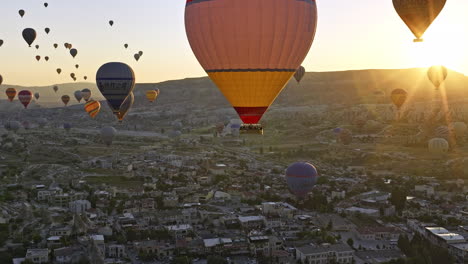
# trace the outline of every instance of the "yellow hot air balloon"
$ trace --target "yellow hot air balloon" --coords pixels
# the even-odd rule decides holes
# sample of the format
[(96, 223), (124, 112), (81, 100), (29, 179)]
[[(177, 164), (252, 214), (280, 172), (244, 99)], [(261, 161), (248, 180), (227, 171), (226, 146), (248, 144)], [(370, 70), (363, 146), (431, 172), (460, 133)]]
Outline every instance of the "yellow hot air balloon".
[(406, 101), (407, 97), (407, 93), (405, 90), (401, 89), (396, 89), (392, 91), (391, 95), (391, 99), (394, 104), (397, 108), (399, 110), (403, 105)]
[(100, 112), (101, 106), (100, 102), (92, 100), (90, 100), (85, 104), (84, 108), (87, 113), (88, 113), (91, 118), (95, 118), (98, 114)]
[(158, 91), (154, 90), (150, 90), (146, 91), (146, 96), (148, 100), (152, 103), (155, 101), (159, 94), (159, 89)]
[[(186, 33), (192, 49), (199, 62), (237, 112), (245, 124), (255, 124), (259, 122), (263, 115), (291, 78), (304, 60), (312, 44), (316, 32), (317, 16), (317, 9), (315, 0), (218, 0), (214, 1), (194, 0), (187, 0), (185, 14)], [(262, 129), (261, 126), (244, 125), (243, 128)]]

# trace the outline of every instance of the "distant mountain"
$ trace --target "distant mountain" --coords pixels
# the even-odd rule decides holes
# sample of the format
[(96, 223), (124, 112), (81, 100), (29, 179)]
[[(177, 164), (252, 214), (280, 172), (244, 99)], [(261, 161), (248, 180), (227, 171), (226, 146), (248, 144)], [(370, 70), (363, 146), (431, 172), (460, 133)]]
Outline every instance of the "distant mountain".
[[(432, 100), (436, 94), (432, 85), (428, 80), (426, 74), (426, 68), (416, 68), (412, 69), (388, 70), (363, 70), (332, 72), (313, 72), (307, 73), (299, 86), (293, 78), (277, 99), (274, 106), (303, 106), (317, 104), (343, 104), (347, 105), (363, 103), (389, 103), (389, 95), (393, 89), (402, 88), (408, 91), (413, 100), (420, 101)], [(216, 86), (206, 77), (169, 81), (153, 84), (137, 84), (135, 89), (136, 101), (136, 106), (147, 104), (144, 98), (145, 90), (158, 88), (162, 91), (157, 101), (158, 106), (171, 106), (180, 104), (197, 106), (209, 109), (221, 108), (230, 106)], [(27, 89), (33, 92), (40, 92), (41, 97), (38, 103), (43, 107), (54, 107), (63, 106), (59, 98), (66, 93), (72, 97), (71, 103), (76, 105), (73, 95), (74, 91), (88, 88), (92, 90), (95, 99), (103, 100), (94, 83), (68, 83), (59, 85), (59, 91), (55, 94), (52, 89), (53, 85), (44, 87), (24, 87), (8, 85), (1, 85), (1, 91), (11, 86), (18, 90)], [(449, 100), (457, 100), (468, 98), (468, 77), (454, 71), (450, 71), (446, 83), (447, 96)], [(3, 91), (0, 95), (0, 99), (5, 100)], [(0, 110), (4, 109), (0, 103)]]

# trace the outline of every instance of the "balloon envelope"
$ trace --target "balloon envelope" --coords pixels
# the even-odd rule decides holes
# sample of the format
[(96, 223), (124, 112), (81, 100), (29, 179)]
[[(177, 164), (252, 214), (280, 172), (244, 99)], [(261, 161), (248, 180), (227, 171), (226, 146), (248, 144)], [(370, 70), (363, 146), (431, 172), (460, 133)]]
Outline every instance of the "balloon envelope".
[(81, 102), (82, 98), (82, 92), (79, 90), (78, 90), (74, 92), (75, 99), (79, 102)]
[(60, 89), (59, 88), (58, 86), (54, 86), (53, 88), (54, 92), (56, 92)]
[(86, 112), (88, 113), (91, 118), (95, 118), (99, 113), (101, 108), (101, 106), (100, 102), (92, 100), (91, 100), (87, 102), (84, 107)]
[(405, 90), (401, 89), (396, 89), (392, 91), (391, 95), (391, 99), (393, 103), (397, 108), (398, 109), (400, 109), (406, 101), (407, 97), (407, 93)]
[(97, 85), (102, 94), (106, 99), (115, 115), (119, 112), (121, 106), (130, 93), (133, 91), (135, 84), (135, 77), (134, 72), (131, 67), (123, 63), (117, 62), (113, 62), (102, 65), (99, 69), (97, 73), (96, 78)]
[(437, 90), (446, 79), (448, 75), (448, 71), (446, 67), (442, 66), (433, 66), (429, 68), (427, 74), (429, 79)]
[(27, 90), (24, 90), (19, 92), (18, 97), (19, 100), (26, 109), (32, 100), (33, 96), (32, 92)]
[(82, 90), (81, 93), (82, 97), (86, 102), (89, 101), (90, 97), (91, 99), (91, 91), (88, 89), (86, 88)]
[(105, 127), (101, 129), (101, 138), (105, 145), (110, 146), (112, 143), (116, 133), (117, 133), (116, 129), (112, 127)]
[(32, 44), (35, 40), (37, 35), (35, 30), (31, 28), (27, 28), (23, 30), (22, 35), (27, 44), (28, 44), (30, 48)]
[(306, 71), (304, 67), (302, 66), (301, 65), (294, 75), (294, 77), (299, 84), (301, 80), (302, 80), (305, 75)]
[(442, 154), (448, 152), (449, 148), (449, 144), (447, 140), (443, 138), (432, 138), (428, 143), (428, 147), (431, 153), (440, 154)]
[(419, 1), (411, 0), (393, 0), (393, 4), (395, 9), (400, 17), (409, 28), (416, 38), (414, 42), (420, 42), (423, 40), (421, 38), (425, 32), (440, 13), (442, 10), (447, 0), (417, 0)]
[(155, 101), (159, 94), (159, 89), (158, 91), (154, 90), (149, 90), (147, 91), (146, 92), (146, 99), (147, 97), (148, 101), (153, 102)]
[(25, 15), (25, 11), (23, 10), (19, 10), (18, 12), (21, 17), (23, 17)]
[(6, 91), (6, 95), (7, 95), (9, 101), (12, 102), (14, 99), (17, 93), (16, 89), (12, 88), (8, 88)]
[(135, 99), (133, 92), (126, 98), (126, 99), (123, 104), (122, 104), (118, 113), (116, 113), (116, 115), (119, 121), (122, 122), (125, 117), (128, 113), (132, 106), (133, 106)]
[(231, 0), (201, 1), (188, 0), (186, 5), (185, 14), (185, 24), (187, 36), (192, 49), (199, 62), (237, 112), (244, 123), (251, 124), (257, 123), (299, 67), (305, 58), (312, 44), (316, 30), (317, 18), (317, 9), (315, 0), (277, 0), (273, 1), (261, 0), (236, 0), (235, 3)]
[(37, 91), (34, 95), (34, 96), (37, 101), (40, 97), (40, 95)]
[(66, 105), (64, 106), (67, 106), (70, 100), (70, 96), (66, 95), (63, 95), (61, 98), (62, 102)]
[(312, 164), (304, 162), (299, 162), (291, 165), (287, 168), (286, 172), (286, 176), (287, 184), (292, 193), (293, 193), (297, 196), (302, 197), (306, 196), (313, 188), (317, 182), (318, 177), (319, 177), (318, 173), (316, 169)]
[(70, 54), (71, 54), (74, 59), (78, 53), (77, 49), (74, 49), (74, 48), (70, 50)]

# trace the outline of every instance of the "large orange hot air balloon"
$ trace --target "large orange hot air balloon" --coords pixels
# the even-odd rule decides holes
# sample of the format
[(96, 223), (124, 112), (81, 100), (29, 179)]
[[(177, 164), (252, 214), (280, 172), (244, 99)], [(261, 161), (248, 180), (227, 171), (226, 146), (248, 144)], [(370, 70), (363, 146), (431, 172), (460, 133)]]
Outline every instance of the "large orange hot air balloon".
[(32, 92), (27, 90), (24, 90), (19, 92), (18, 97), (19, 100), (26, 109), (32, 100), (33, 96)]
[(66, 95), (63, 95), (61, 98), (62, 102), (66, 105), (64, 106), (67, 106), (70, 100), (70, 96)]
[(150, 90), (146, 91), (146, 96), (148, 100), (152, 103), (155, 101), (159, 94), (159, 90)]
[(187, 0), (185, 14), (186, 33), (192, 49), (199, 62), (237, 112), (244, 123), (249, 124), (257, 123), (299, 67), (305, 58), (312, 44), (316, 30), (317, 18), (317, 9), (315, 0), (218, 0), (214, 1), (198, 0)]
[(12, 88), (8, 88), (6, 91), (6, 95), (7, 95), (9, 101), (12, 102), (14, 99), (17, 93), (16, 89)]
[(95, 118), (100, 111), (101, 107), (101, 105), (99, 101), (90, 100), (85, 104), (84, 108), (87, 113), (88, 113), (91, 118)]
[(437, 91), (439, 88), (446, 79), (448, 75), (448, 71), (446, 67), (442, 66), (433, 66), (429, 68), (427, 74), (429, 79), (436, 89)]
[(392, 91), (391, 95), (391, 99), (394, 104), (397, 108), (399, 111), (405, 102), (407, 98), (407, 93), (405, 90), (401, 89), (396, 89)]
[(398, 14), (404, 22), (409, 28), (412, 32), (416, 38), (413, 42), (422, 42), (423, 40), (421, 38), (425, 32), (440, 13), (445, 5), (446, 0), (393, 0), (394, 7)]

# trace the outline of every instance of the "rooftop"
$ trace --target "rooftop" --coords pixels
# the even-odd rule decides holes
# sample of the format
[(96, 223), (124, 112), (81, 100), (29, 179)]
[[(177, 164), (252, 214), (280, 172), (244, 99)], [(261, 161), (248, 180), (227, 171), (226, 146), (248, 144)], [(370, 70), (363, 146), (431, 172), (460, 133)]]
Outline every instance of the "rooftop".
[(300, 252), (305, 255), (315, 254), (329, 252), (354, 252), (352, 248), (347, 245), (343, 244), (335, 244), (337, 245), (323, 246), (317, 246), (319, 247), (311, 246), (306, 246), (298, 248), (296, 249)]

